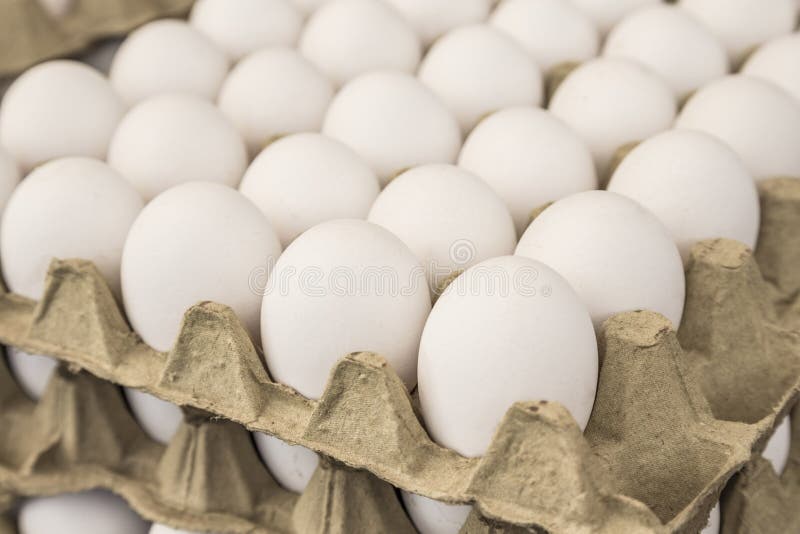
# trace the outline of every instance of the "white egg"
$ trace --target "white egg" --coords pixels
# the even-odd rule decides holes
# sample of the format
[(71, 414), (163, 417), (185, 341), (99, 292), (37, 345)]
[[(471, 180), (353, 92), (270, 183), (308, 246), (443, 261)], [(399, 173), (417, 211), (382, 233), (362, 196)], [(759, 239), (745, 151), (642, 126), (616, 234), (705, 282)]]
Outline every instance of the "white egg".
[(224, 52), (207, 37), (184, 21), (168, 19), (161, 19), (144, 25), (132, 32), (119, 48), (111, 65), (110, 74), (111, 83), (127, 103), (131, 105), (152, 96), (164, 93), (189, 93), (210, 100), (215, 98), (228, 69), (228, 60)]
[(7, 151), (0, 147), (0, 215), (1, 217), (7, 202), (14, 190), (21, 180), (21, 176), (17, 164)]
[(795, 0), (701, 0), (680, 0), (678, 5), (697, 18), (704, 24), (719, 38), (726, 48), (731, 59), (735, 62), (740, 60), (755, 47), (775, 37), (790, 33), (795, 26), (798, 8)]
[(148, 200), (173, 186), (190, 181), (204, 181), (220, 183), (232, 187), (237, 187), (247, 165), (247, 154), (245, 145), (236, 129), (221, 112), (208, 101), (186, 94), (166, 94), (146, 99), (129, 111), (121, 122), (111, 142), (108, 157), (109, 164), (120, 173)]
[(272, 47), (246, 56), (232, 71), (224, 83), (219, 96), (219, 108), (235, 125), (246, 142), (251, 153), (255, 154), (276, 137), (297, 132), (320, 131), (326, 110), (334, 94), (334, 88), (324, 75), (292, 48)]
[(664, 81), (648, 69), (628, 60), (607, 58), (600, 58), (585, 63), (572, 72), (559, 86), (552, 98), (549, 107), (550, 111), (578, 133), (588, 144), (592, 152), (598, 172), (604, 174), (616, 150), (628, 143), (642, 140), (670, 127), (674, 119), (676, 111), (676, 101), (674, 93)]
[(261, 295), (256, 285), (257, 277), (268, 275), (268, 269), (280, 253), (280, 244), (268, 221), (256, 206), (237, 191), (218, 184), (206, 182), (188, 182), (165, 191), (147, 205), (131, 227), (122, 255), (122, 287), (126, 312), (131, 324), (147, 344), (160, 351), (168, 351), (176, 340), (183, 315), (188, 308), (202, 301), (213, 301), (230, 306), (257, 342)]
[(598, 31), (591, 19), (572, 4), (563, 0), (503, 0), (492, 14), (489, 24), (513, 37), (531, 56), (544, 73), (558, 65), (569, 62), (582, 62), (597, 56), (600, 42)]
[(530, 221), (531, 212), (547, 203), (576, 192), (597, 188), (597, 180), (592, 156), (585, 142), (561, 121), (546, 111), (530, 107), (517, 107), (506, 109), (490, 115), (476, 126), (467, 138), (462, 148), (458, 162), (460, 166), (476, 174), (489, 184), (505, 202), (512, 214), (518, 236), (522, 234)]
[(451, 0), (387, 0), (410, 23), (422, 40), (425, 46), (429, 45), (436, 39), (453, 28), (479, 22), (485, 21), (488, 16), (494, 0), (459, 0), (455, 3)]
[(307, 15), (311, 14), (315, 11), (321, 6), (331, 0), (292, 0), (292, 3), (303, 13)]
[(616, 24), (620, 20), (628, 13), (633, 11), (643, 6), (659, 4), (662, 0), (570, 0), (570, 2), (588, 15), (594, 22), (600, 31), (602, 35), (607, 34)]
[(105, 158), (111, 136), (125, 110), (124, 104), (101, 74), (89, 67), (75, 61), (57, 60), (42, 63), (26, 71), (13, 82), (5, 94), (0, 109), (0, 143), (14, 159), (24, 173), (49, 160), (66, 156), (85, 156), (101, 159)]
[(699, 534), (719, 534), (720, 528), (720, 506), (718, 502), (711, 511), (709, 517), (707, 524), (704, 528)]
[(707, 134), (686, 130), (671, 130), (652, 137), (635, 148), (622, 160), (606, 189), (633, 199), (654, 214), (666, 227), (679, 249), (685, 264), (689, 258), (692, 246), (700, 240), (718, 238), (734, 239), (755, 250), (760, 220), (759, 196), (753, 179), (740, 159), (727, 145)]
[(393, 71), (377, 71), (360, 76), (344, 86), (334, 98), (325, 117), (322, 132), (346, 144), (367, 161), (384, 184), (396, 174), (411, 167), (428, 163), (454, 163), (461, 144), (461, 135), (458, 124), (453, 116), (433, 94), (411, 75)]
[(800, 112), (800, 103), (787, 93), (769, 82), (741, 75), (733, 75), (711, 83), (693, 95), (683, 108), (676, 122), (676, 127), (702, 131), (715, 136), (730, 145), (738, 154), (757, 181), (780, 176), (800, 177)]
[(316, 224), (329, 220), (343, 218), (365, 218), (379, 192), (379, 181), (369, 166), (347, 146), (324, 135), (312, 133), (300, 133), (283, 138), (271, 144), (258, 155), (246, 172), (239, 187), (240, 191), (261, 209), (279, 236), (282, 246), (286, 247), (299, 235)]
[(103, 533), (126, 534), (147, 534), (150, 525), (129, 508), (128, 504), (119, 497), (105, 490), (92, 490), (86, 492), (34, 498), (25, 501), (20, 508), (17, 525), (20, 534), (98, 534)]
[(783, 420), (775, 429), (773, 434), (768, 441), (762, 454), (762, 456), (770, 462), (776, 474), (781, 475), (783, 472), (788, 462), (791, 445), (791, 435), (792, 431), (791, 426), (790, 417), (786, 416)]
[(603, 53), (604, 57), (618, 57), (636, 61), (649, 68), (667, 82), (681, 99), (703, 85), (726, 75), (729, 70), (729, 61), (725, 49), (713, 34), (699, 21), (676, 6), (663, 4), (639, 9), (629, 14), (618, 23), (607, 37)]
[(796, 33), (778, 38), (763, 45), (751, 55), (742, 69), (742, 73), (769, 81), (777, 85), (800, 100), (800, 33)]
[(58, 366), (58, 361), (50, 356), (31, 354), (12, 346), (6, 346), (6, 352), (9, 369), (20, 387), (31, 399), (38, 400), (44, 393), (54, 370)]
[(208, 37), (234, 61), (256, 50), (270, 46), (279, 45), (291, 46), (296, 43), (303, 25), (303, 17), (299, 9), (288, 0), (198, 0), (192, 8), (189, 19), (190, 24)]
[(316, 453), (302, 446), (290, 445), (277, 438), (258, 432), (253, 433), (258, 452), (277, 482), (287, 490), (297, 493), (302, 493), (313, 475), (319, 463), (319, 459)]
[(539, 68), (521, 46), (510, 37), (486, 24), (476, 24), (452, 30), (435, 42), (422, 62), (418, 72), (419, 79), (436, 94), (454, 114), (463, 130), (468, 131), (485, 115), (506, 107), (518, 105), (540, 105), (543, 97), (543, 83)]
[(364, 73), (378, 69), (393, 69), (413, 73), (421, 58), (421, 45), (418, 36), (401, 15), (381, 0), (336, 0), (322, 5), (309, 19), (302, 33), (298, 47), (299, 51), (329, 77), (332, 82), (339, 86)]
[(432, 164), (414, 168), (398, 176), (380, 194), (369, 212), (368, 220), (385, 228), (401, 239), (417, 257), (425, 269), (431, 294), (437, 296), (441, 283), (474, 264), (493, 257), (511, 254), (516, 244), (516, 234), (511, 216), (505, 204), (486, 183), (472, 173), (451, 165)]
[(605, 191), (589, 191), (572, 195), (556, 202), (541, 213), (530, 225), (520, 240), (515, 253), (545, 263), (564, 276), (587, 305), (596, 329), (599, 331), (604, 321), (616, 313), (638, 310), (651, 310), (661, 314), (671, 321), (675, 329), (679, 326), (683, 311), (685, 286), (683, 266), (679, 252), (667, 230), (655, 216), (634, 201), (618, 194)]
[(466, 521), (472, 509), (472, 505), (452, 505), (401, 490), (401, 496), (406, 510), (420, 534), (458, 534)]
[(165, 445), (170, 441), (177, 431), (183, 419), (183, 413), (179, 407), (169, 402), (160, 399), (148, 393), (132, 388), (123, 388), (126, 400), (132, 412), (146, 434), (154, 440)]

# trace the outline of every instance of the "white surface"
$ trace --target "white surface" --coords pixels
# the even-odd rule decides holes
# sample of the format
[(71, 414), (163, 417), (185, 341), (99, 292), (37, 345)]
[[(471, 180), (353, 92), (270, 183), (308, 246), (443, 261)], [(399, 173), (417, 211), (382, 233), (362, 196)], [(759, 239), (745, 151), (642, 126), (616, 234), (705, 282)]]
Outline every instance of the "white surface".
[(287, 490), (302, 494), (318, 466), (319, 459), (316, 453), (302, 446), (290, 445), (277, 438), (258, 432), (253, 433), (258, 452), (276, 481)]
[(597, 188), (597, 180), (592, 156), (586, 144), (576, 133), (547, 111), (530, 107), (516, 107), (506, 109), (489, 116), (478, 124), (465, 141), (458, 160), (460, 166), (476, 174), (489, 184), (506, 203), (514, 219), (517, 235), (521, 236), (529, 223), (531, 211), (545, 204), (573, 193)]
[(156, 441), (166, 445), (176, 433), (183, 419), (183, 413), (178, 406), (158, 398), (146, 392), (130, 388), (123, 388), (127, 402), (134, 416), (147, 435)]
[(720, 530), (720, 506), (718, 502), (710, 513), (708, 522), (706, 526), (699, 534), (718, 534)]
[(312, 13), (322, 5), (330, 1), (331, 0), (292, 0), (292, 3), (301, 10), (301, 12), (307, 15)]
[(776, 428), (773, 434), (767, 443), (763, 452), (761, 455), (771, 463), (777, 475), (782, 475), (788, 461), (791, 445), (791, 424), (790, 419), (787, 415), (779, 424)]
[(763, 45), (751, 55), (742, 70), (743, 74), (757, 77), (774, 83), (800, 100), (800, 34), (796, 33), (778, 38)]
[(147, 534), (150, 525), (129, 508), (124, 500), (104, 490), (93, 490), (87, 492), (29, 499), (21, 504), (18, 520), (19, 534), (140, 534)]
[(491, 15), (490, 24), (514, 38), (531, 56), (543, 72), (565, 62), (582, 62), (598, 55), (600, 37), (596, 26), (588, 16), (572, 4), (563, 0), (503, 0)]
[(222, 185), (206, 182), (191, 182), (174, 187), (161, 194), (148, 204), (133, 224), (124, 247), (122, 262), (122, 282), (125, 310), (133, 328), (146, 342), (157, 350), (168, 351), (176, 340), (184, 312), (193, 305), (208, 300), (227, 305), (232, 308), (257, 343), (261, 297), (256, 281), (266, 275), (280, 252), (280, 244), (269, 223), (257, 207), (239, 192)]
[(1, 217), (8, 200), (22, 178), (18, 167), (15, 161), (7, 151), (0, 147), (0, 215)]
[(668, 82), (678, 97), (682, 98), (702, 86), (727, 74), (729, 70), (729, 59), (721, 42), (699, 21), (685, 11), (674, 5), (659, 4), (634, 11), (621, 20), (608, 35), (603, 52), (603, 56), (625, 58), (636, 61), (649, 68)]
[(10, 371), (23, 391), (32, 399), (37, 400), (41, 398), (58, 363), (54, 358), (47, 356), (30, 354), (12, 346), (6, 346), (6, 353)]
[(503, 200), (482, 180), (466, 170), (451, 165), (433, 164), (414, 168), (398, 176), (382, 191), (369, 212), (368, 220), (385, 228), (401, 239), (417, 257), (425, 269), (432, 295), (445, 279), (457, 272), (489, 258), (511, 254), (516, 246), (516, 234), (511, 216)]
[(485, 21), (488, 16), (494, 0), (459, 0), (455, 2), (451, 0), (387, 0), (412, 26), (418, 34), (426, 46), (451, 29), (470, 24)]
[(284, 248), (301, 233), (319, 223), (338, 218), (365, 218), (379, 192), (379, 181), (368, 165), (348, 147), (337, 141), (321, 134), (311, 133), (300, 133), (280, 139), (263, 150), (249, 167), (242, 180), (240, 191), (258, 206), (270, 222), (280, 238), (281, 243)]
[(385, 229), (362, 220), (342, 219), (319, 224), (301, 235), (286, 249), (273, 270), (270, 286), (265, 293), (261, 313), (261, 330), (266, 363), (273, 378), (292, 387), (308, 398), (319, 398), (322, 394), (331, 369), (338, 360), (352, 352), (370, 351), (382, 354), (410, 390), (416, 383), (416, 363), (421, 331), (430, 309), (430, 297), (421, 265), (405, 244)]
[(281, 45), (292, 46), (297, 42), (303, 23), (303, 17), (299, 9), (289, 0), (199, 0), (193, 5), (189, 20), (190, 24), (208, 37), (235, 62), (247, 54), (269, 46)]
[(142, 199), (126, 180), (101, 161), (83, 157), (57, 159), (39, 167), (26, 177), (15, 190), (6, 206), (0, 231), (0, 257), (4, 278), (11, 291), (35, 300), (41, 299), (47, 271), (52, 259), (82, 258), (93, 262), (118, 297), (120, 286), (120, 264), (123, 245), (129, 229), (143, 206)]
[(186, 94), (169, 94), (153, 97), (143, 101), (128, 112), (114, 135), (109, 150), (108, 163), (124, 176), (140, 193), (148, 201), (160, 193), (176, 185), (191, 181), (216, 182), (233, 187), (237, 186), (247, 165), (247, 155), (243, 140), (233, 125), (220, 111), (209, 102), (195, 96)]
[(433, 94), (412, 76), (394, 71), (376, 71), (359, 77), (344, 86), (334, 98), (325, 117), (322, 132), (346, 144), (367, 161), (384, 184), (398, 172), (426, 163), (453, 163), (461, 146), (461, 135), (458, 124), (453, 116)]
[(102, 75), (90, 67), (75, 61), (59, 60), (44, 62), (26, 71), (13, 82), (4, 95), (0, 109), (0, 143), (14, 158), (23, 173), (27, 173), (34, 167), (52, 159), (67, 156), (84, 156), (104, 159), (111, 136), (125, 110), (123, 103)]
[(220, 92), (219, 106), (222, 111), (235, 125), (247, 144), (251, 154), (255, 155), (270, 141), (277, 136), (300, 132), (320, 130), (325, 113), (334, 93), (333, 86), (320, 71), (293, 49), (282, 47), (273, 47), (250, 54), (241, 60), (226, 79)]
[(590, 191), (569, 196), (555, 203), (540, 214), (530, 225), (518, 244), (516, 254), (536, 259), (548, 265), (564, 276), (587, 305), (596, 329), (613, 314), (636, 310), (651, 310), (664, 315), (677, 330), (683, 312), (685, 284), (683, 266), (679, 252), (667, 230), (651, 213), (632, 200), (614, 193), (603, 191)]
[(476, 24), (451, 30), (434, 43), (423, 60), (418, 71), (419, 80), (432, 90), (453, 113), (464, 131), (469, 131), (484, 115), (506, 107), (518, 105), (540, 105), (543, 97), (543, 83), (541, 74), (535, 62), (515, 40), (497, 29), (485, 24)]
[(555, 92), (549, 106), (550, 111), (578, 133), (587, 143), (593, 155), (598, 173), (604, 173), (616, 150), (627, 143), (645, 139), (670, 127), (674, 119), (676, 111), (676, 100), (673, 92), (665, 82), (649, 70), (632, 61), (620, 59), (600, 58), (585, 63), (568, 75)]
[(634, 148), (623, 160), (614, 174), (606, 190), (624, 195), (636, 201), (655, 215), (667, 228), (679, 249), (686, 265), (692, 246), (702, 239), (727, 238), (737, 240), (754, 250), (758, 234), (760, 218), (759, 196), (752, 177), (738, 156), (726, 145), (710, 135), (688, 130), (671, 130), (653, 137)]
[(144, 25), (130, 33), (118, 50), (111, 65), (110, 82), (127, 103), (131, 105), (152, 96), (164, 93), (185, 92), (211, 100), (215, 98), (228, 69), (228, 60), (224, 52), (207, 37), (184, 21), (169, 19), (161, 19)]
[(421, 55), (421, 43), (413, 29), (401, 15), (381, 0), (335, 0), (322, 5), (308, 20), (301, 36), (298, 48), (300, 52), (321, 70), (337, 86), (342, 85), (361, 74), (378, 69), (393, 69), (413, 73), (419, 63)]
[(407, 492), (401, 490), (401, 496), (407, 512), (420, 534), (458, 534), (472, 509), (472, 505), (452, 505)]
[(662, 0), (569, 0), (576, 6), (592, 18), (603, 36), (608, 33), (618, 21), (622, 19), (625, 15), (643, 6), (659, 4)]
[(771, 83), (747, 76), (733, 75), (709, 84), (693, 95), (683, 108), (676, 122), (676, 127), (698, 130), (714, 135), (728, 144), (737, 152), (756, 180), (761, 180), (781, 176), (800, 177), (800, 119), (800, 103), (790, 95)]

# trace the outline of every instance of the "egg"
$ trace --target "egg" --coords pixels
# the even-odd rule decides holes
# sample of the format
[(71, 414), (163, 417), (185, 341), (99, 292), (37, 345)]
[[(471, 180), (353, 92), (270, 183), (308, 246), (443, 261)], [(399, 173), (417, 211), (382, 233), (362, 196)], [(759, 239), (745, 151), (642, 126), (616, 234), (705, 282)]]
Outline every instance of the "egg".
[(303, 14), (308, 15), (312, 13), (321, 6), (330, 0), (292, 0), (293, 3)]
[(546, 111), (531, 107), (513, 107), (495, 113), (482, 120), (467, 137), (459, 156), (458, 165), (485, 180), (505, 202), (513, 217), (517, 234), (522, 235), (530, 220), (531, 212), (547, 203), (576, 192), (597, 188), (597, 180), (592, 156), (585, 142), (560, 120)]
[(289, 0), (198, 0), (192, 8), (189, 19), (191, 25), (209, 38), (223, 51), (227, 54), (230, 60), (235, 61), (250, 53), (266, 47), (278, 45), (292, 46), (297, 42), (303, 23), (303, 17), (299, 9)]
[(276, 137), (293, 133), (320, 130), (325, 113), (334, 93), (333, 87), (326, 77), (296, 51), (285, 47), (272, 47), (246, 56), (232, 71), (224, 83), (219, 96), (219, 108), (232, 122), (245, 140), (251, 153), (255, 154)]
[(329, 220), (343, 218), (365, 218), (379, 192), (379, 182), (374, 172), (358, 155), (345, 145), (324, 135), (315, 133), (300, 133), (280, 139), (263, 150), (249, 167), (242, 180), (239, 191), (261, 209), (277, 233), (283, 247), (287, 246), (299, 235), (316, 224)]
[(0, 143), (16, 162), (22, 172), (27, 173), (36, 166), (56, 158), (67, 156), (83, 156), (104, 159), (113, 132), (125, 111), (124, 104), (101, 74), (89, 67), (75, 61), (58, 60), (44, 62), (26, 71), (13, 82), (5, 94), (0, 109)]
[(20, 181), (21, 177), (17, 164), (7, 151), (0, 147), (0, 215), (1, 217), (9, 198)]
[[(420, 344), (418, 371), (420, 408), (430, 435), (438, 443), (468, 457), (480, 456), (485, 453), (502, 418), (514, 402), (536, 400), (558, 401), (567, 408), (582, 429), (586, 426), (594, 403), (599, 367), (596, 339), (589, 313), (579, 297), (562, 276), (543, 263), (519, 256), (506, 256), (487, 260), (468, 269), (447, 288), (434, 307), (425, 325)], [(422, 533), (457, 533), (469, 512), (469, 506), (454, 506), (407, 494), (404, 499), (413, 520)]]
[(800, 103), (787, 93), (771, 83), (747, 76), (733, 75), (714, 82), (706, 86), (692, 96), (683, 108), (676, 122), (676, 127), (701, 131), (715, 136), (731, 146), (738, 154), (757, 181), (780, 176), (800, 177), (800, 118)]
[(419, 62), (421, 55), (421, 44), (418, 36), (401, 15), (381, 0), (337, 0), (323, 4), (308, 20), (299, 41), (298, 50), (322, 71), (335, 85), (339, 86), (364, 73), (378, 69), (394, 69), (413, 74)]
[(489, 258), (511, 254), (516, 246), (516, 236), (512, 218), (503, 200), (482, 180), (468, 171), (447, 164), (431, 164), (414, 168), (398, 176), (380, 194), (369, 212), (368, 220), (387, 229), (402, 240), (416, 256), (425, 269), (431, 295), (438, 295), (444, 282), (474, 264)]
[(153, 523), (152, 527), (150, 529), (148, 534), (217, 534), (210, 532), (205, 532), (191, 531), (178, 529), (174, 529), (165, 525), (157, 523)]
[(593, 155), (598, 173), (605, 174), (616, 150), (628, 143), (643, 140), (670, 127), (676, 114), (676, 100), (673, 92), (663, 80), (649, 70), (632, 61), (612, 58), (598, 58), (585, 63), (572, 72), (559, 86), (552, 98), (549, 107), (552, 114), (563, 121), (580, 135), (587, 143)]
[(247, 166), (247, 154), (245, 144), (236, 129), (217, 108), (207, 101), (195, 96), (186, 94), (167, 94), (150, 98), (137, 105), (126, 114), (114, 135), (109, 150), (108, 163), (126, 178), (147, 201), (175, 185), (191, 181), (204, 181), (220, 183), (232, 187), (237, 186)]
[(654, 214), (666, 227), (679, 249), (685, 265), (688, 261), (693, 245), (703, 239), (723, 238), (734, 239), (754, 250), (758, 236), (760, 217), (759, 197), (752, 177), (738, 156), (726, 145), (710, 135), (688, 130), (671, 130), (652, 137), (635, 148), (622, 160), (606, 189), (633, 199)]
[(800, 34), (796, 33), (775, 39), (758, 48), (749, 58), (742, 69), (743, 74), (763, 79), (777, 85), (800, 100)]
[(530, 55), (542, 71), (546, 72), (560, 64), (575, 62), (582, 62), (597, 56), (600, 38), (598, 31), (591, 19), (572, 4), (563, 0), (503, 0), (494, 11), (489, 24), (513, 37)]
[(778, 425), (775, 429), (773, 434), (768, 441), (762, 454), (763, 457), (771, 463), (776, 474), (781, 475), (786, 467), (788, 462), (791, 445), (791, 424), (790, 419), (787, 415)]
[(165, 445), (171, 440), (183, 420), (183, 413), (179, 407), (169, 402), (160, 399), (146, 392), (131, 388), (122, 388), (129, 407), (134, 415), (145, 414), (137, 419), (141, 427), (150, 438)]
[(147, 98), (164, 93), (188, 93), (212, 101), (216, 96), (228, 69), (228, 57), (210, 39), (184, 21), (169, 19), (161, 19), (146, 24), (131, 32), (116, 53), (110, 69), (110, 79), (113, 86), (129, 105), (133, 105)]
[(614, 314), (637, 310), (648, 310), (663, 314), (677, 330), (682, 316), (685, 292), (684, 270), (680, 254), (668, 231), (656, 217), (636, 202), (616, 193), (604, 191), (588, 191), (569, 196), (554, 203), (535, 218), (521, 238), (515, 254), (540, 261), (554, 269), (567, 280), (586, 304), (598, 332), (603, 322)]
[(720, 523), (721, 519), (720, 514), (720, 507), (718, 502), (711, 511), (709, 517), (707, 524), (700, 534), (719, 534), (720, 530)]
[(422, 40), (425, 46), (429, 45), (446, 32), (457, 27), (485, 21), (489, 14), (494, 0), (460, 0), (456, 3), (449, 0), (387, 0), (410, 23)]
[(629, 14), (616, 25), (607, 37), (603, 52), (604, 57), (624, 58), (639, 62), (663, 78), (670, 86), (679, 98), (683, 98), (704, 85), (726, 75), (729, 70), (729, 61), (726, 51), (720, 41), (699, 21), (685, 11), (673, 5), (660, 4), (642, 8)]
[(510, 37), (485, 24), (476, 24), (451, 30), (435, 42), (421, 63), (418, 73), (419, 80), (432, 90), (454, 114), (463, 130), (468, 131), (485, 115), (506, 107), (518, 105), (540, 105), (543, 97), (543, 82), (539, 69), (524, 49)]
[(411, 75), (394, 71), (377, 71), (360, 76), (343, 87), (333, 99), (324, 119), (322, 133), (342, 142), (364, 158), (384, 185), (392, 177), (406, 169), (426, 163), (454, 163), (461, 145), (461, 135), (458, 124), (453, 116), (433, 94)]
[(25, 501), (20, 508), (17, 523), (19, 534), (51, 534), (55, 532), (66, 534), (111, 533), (118, 534), (147, 534), (150, 525), (129, 508), (126, 502), (119, 497), (105, 490), (92, 490), (86, 492), (34, 498)]
[(734, 62), (738, 62), (757, 46), (775, 37), (792, 32), (796, 24), (798, 8), (795, 0), (771, 0), (767, 2), (760, 0), (679, 0), (679, 6), (702, 22), (719, 38), (726, 48), (730, 57)]
[(28, 353), (12, 346), (5, 346), (9, 370), (24, 393), (33, 400), (37, 400), (41, 398), (45, 391), (54, 370), (58, 364), (57, 360), (49, 356)]
[(302, 446), (290, 445), (275, 437), (259, 432), (254, 432), (253, 436), (259, 453), (275, 478), (285, 489), (297, 493), (302, 493), (313, 475), (319, 463), (319, 459), (316, 453)]
[(626, 14), (644, 6), (660, 4), (661, 0), (568, 0), (573, 4), (590, 17), (603, 35), (607, 34)]

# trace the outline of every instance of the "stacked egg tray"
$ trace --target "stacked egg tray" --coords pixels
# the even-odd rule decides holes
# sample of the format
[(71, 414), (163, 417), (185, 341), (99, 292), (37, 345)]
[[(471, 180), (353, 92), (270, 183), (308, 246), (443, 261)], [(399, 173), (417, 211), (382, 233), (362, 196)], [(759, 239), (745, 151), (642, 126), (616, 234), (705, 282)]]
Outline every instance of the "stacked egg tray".
[[(22, 393), (5, 367), (0, 365), (0, 505), (10, 509), (16, 498), (106, 488), (124, 497), (143, 517), (179, 528), (231, 532), (324, 533), (414, 533), (394, 487), (450, 502), (476, 504), (462, 533), (637, 533), (698, 532), (721, 495), (724, 533), (800, 533), (800, 408), (795, 408), (800, 386), (800, 179), (775, 179), (761, 183), (762, 223), (759, 248), (754, 254), (735, 241), (709, 240), (695, 246), (687, 271), (687, 297), (683, 322), (676, 333), (664, 317), (644, 310), (612, 316), (600, 337), (601, 369), (593, 413), (584, 434), (562, 405), (544, 401), (520, 402), (509, 408), (485, 456), (467, 459), (432, 442), (420, 423), (412, 396), (380, 356), (369, 353), (349, 354), (332, 370), (325, 393), (317, 402), (269, 379), (261, 357), (230, 308), (207, 301), (188, 309), (172, 352), (162, 354), (145, 345), (129, 327), (107, 285), (91, 263), (79, 260), (53, 261), (40, 303), (7, 292), (0, 296), (0, 342), (62, 360), (42, 397), (36, 404)], [(320, 452), (323, 459), (303, 495), (281, 489), (260, 461), (248, 430), (264, 432)], [(150, 440), (134, 420), (117, 385), (140, 389), (184, 407), (184, 422), (167, 447)], [(788, 413), (793, 419), (793, 441), (788, 465), (780, 478), (760, 455), (773, 430)], [(7, 519), (0, 530), (14, 531)]]

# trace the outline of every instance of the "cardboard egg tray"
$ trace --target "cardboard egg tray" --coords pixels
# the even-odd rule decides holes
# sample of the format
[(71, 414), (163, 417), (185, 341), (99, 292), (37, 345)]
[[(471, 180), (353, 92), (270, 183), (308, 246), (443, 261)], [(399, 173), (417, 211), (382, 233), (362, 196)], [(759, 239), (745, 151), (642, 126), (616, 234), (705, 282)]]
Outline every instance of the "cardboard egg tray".
[[(722, 493), (724, 533), (800, 533), (800, 407), (792, 411), (794, 439), (789, 463), (780, 479), (759, 455), (776, 425), (796, 406), (800, 383), (800, 180), (776, 179), (761, 184), (762, 224), (759, 249), (754, 255), (738, 242), (719, 239), (697, 244), (687, 271), (687, 297), (683, 323), (676, 334), (663, 316), (647, 311), (624, 313), (609, 319), (600, 340), (601, 366), (596, 404), (584, 434), (560, 404), (532, 399), (511, 406), (483, 458), (465, 458), (432, 442), (423, 429), (407, 389), (381, 356), (369, 353), (349, 354), (332, 370), (326, 391), (316, 402), (270, 380), (259, 354), (230, 308), (206, 301), (188, 310), (173, 350), (164, 354), (147, 347), (131, 330), (105, 282), (90, 262), (78, 260), (53, 261), (43, 299), (38, 303), (8, 292), (0, 295), (0, 342), (31, 352), (55, 356), (62, 361), (41, 400), (33, 402), (22, 393), (4, 366), (0, 367), (0, 504), (9, 507), (16, 497), (54, 494), (104, 487), (122, 496), (144, 517), (180, 528), (232, 532), (321, 533), (414, 533), (393, 486), (441, 500), (478, 505), (461, 532), (472, 534), (537, 532), (566, 533), (697, 533)], [(306, 491), (300, 496), (280, 488), (263, 466), (247, 430), (263, 431), (324, 455)], [(117, 384), (142, 389), (184, 407), (184, 423), (166, 448), (149, 439), (133, 419)]]

